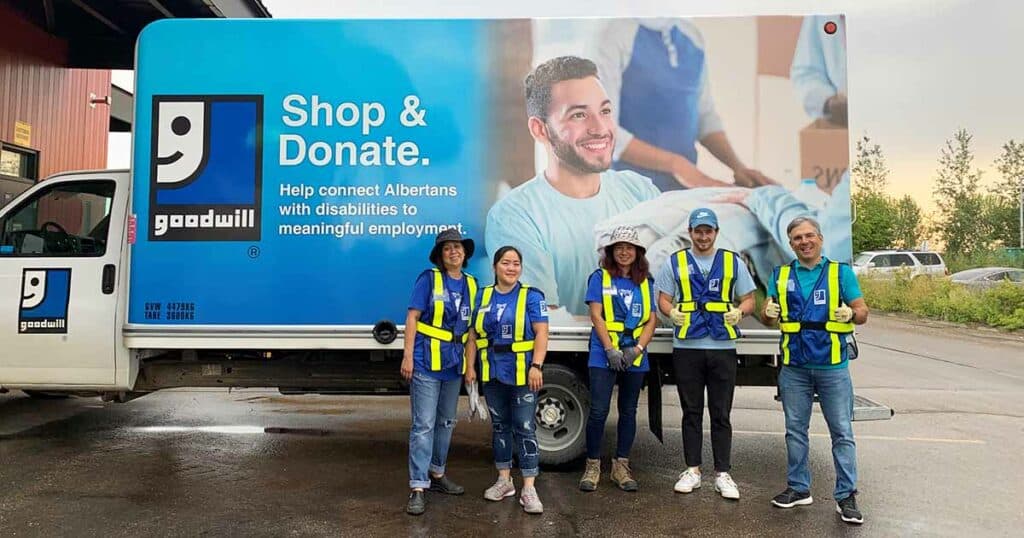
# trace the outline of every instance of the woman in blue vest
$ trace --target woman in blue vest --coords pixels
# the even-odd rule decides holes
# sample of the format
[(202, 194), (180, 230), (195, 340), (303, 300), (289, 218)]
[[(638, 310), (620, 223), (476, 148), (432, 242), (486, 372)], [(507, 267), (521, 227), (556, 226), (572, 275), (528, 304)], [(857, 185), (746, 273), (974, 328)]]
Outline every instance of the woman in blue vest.
[(543, 383), (542, 370), (547, 348), (548, 332), (547, 308), (542, 291), (518, 282), (522, 271), (522, 256), (514, 246), (503, 246), (495, 252), (493, 263), (496, 284), (481, 289), (478, 298), (479, 307), (470, 335), (475, 341), (479, 357), (479, 369), (468, 371), (466, 378), (469, 383), (479, 374), (492, 422), (494, 455), (498, 476), (496, 483), (485, 491), (484, 498), (497, 502), (516, 493), (511, 476), (514, 449), (523, 479), (520, 503), (527, 513), (543, 513), (543, 506), (533, 484), (539, 472), (539, 448), (536, 438), (536, 396)]
[(578, 486), (584, 491), (595, 491), (600, 478), (601, 446), (613, 388), (619, 384), (617, 443), (610, 476), (612, 482), (625, 491), (637, 491), (638, 484), (632, 475), (628, 460), (636, 429), (636, 413), (640, 391), (649, 368), (646, 347), (653, 337), (657, 322), (653, 281), (645, 254), (646, 250), (635, 227), (624, 226), (613, 230), (608, 245), (602, 248), (601, 267), (590, 276), (585, 299), (589, 306), (593, 326), (589, 347), (589, 372), (591, 404), (587, 425), (587, 455), (586, 468)]
[(463, 271), (474, 252), (474, 240), (462, 238), (457, 229), (446, 229), (437, 236), (428, 260), (436, 267), (422, 271), (415, 282), (405, 324), (403, 360), (400, 373), (410, 384), (412, 423), (409, 444), (410, 497), (407, 506), (408, 514), (419, 515), (425, 511), (424, 489), (460, 496), (465, 490), (446, 476), (445, 467), (452, 434), (456, 421), (456, 412), (462, 377), (467, 371), (467, 364), (475, 354), (474, 342), (467, 337), (473, 314), (477, 287), (475, 278)]

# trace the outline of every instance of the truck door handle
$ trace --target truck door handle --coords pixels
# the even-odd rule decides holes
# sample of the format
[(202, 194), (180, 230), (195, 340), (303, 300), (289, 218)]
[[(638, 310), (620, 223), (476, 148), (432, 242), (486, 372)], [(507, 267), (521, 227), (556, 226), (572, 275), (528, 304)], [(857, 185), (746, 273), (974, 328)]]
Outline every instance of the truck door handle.
[(114, 293), (115, 283), (115, 265), (111, 264), (107, 264), (103, 267), (102, 280), (102, 293), (108, 295)]

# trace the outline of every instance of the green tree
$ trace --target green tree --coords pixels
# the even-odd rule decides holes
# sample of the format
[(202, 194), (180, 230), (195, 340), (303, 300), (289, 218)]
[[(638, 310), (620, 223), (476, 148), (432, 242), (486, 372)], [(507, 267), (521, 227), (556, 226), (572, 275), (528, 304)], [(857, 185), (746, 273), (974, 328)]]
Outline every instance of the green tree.
[(1019, 206), (1020, 202), (1021, 190), (1024, 186), (1024, 143), (1010, 139), (1003, 147), (1001, 155), (995, 160), (994, 164), (1001, 176), (1000, 180), (990, 187), (989, 192), (991, 198), (987, 218), (993, 229), (995, 239), (1007, 246), (1019, 246), (1020, 236)]
[(982, 172), (974, 167), (974, 155), (970, 145), (973, 137), (962, 127), (954, 135), (953, 139), (946, 141), (945, 147), (941, 149), (934, 190), (934, 197), (939, 210), (936, 233), (945, 244), (947, 254), (971, 255), (988, 248), (991, 237), (991, 229), (985, 217), (986, 201), (979, 188)]
[(856, 215), (852, 228), (852, 240), (855, 253), (871, 250), (890, 248), (894, 241), (894, 224), (891, 204), (888, 197), (883, 194), (858, 192), (850, 196), (856, 209)]
[(917, 247), (922, 237), (922, 213), (920, 208), (913, 198), (907, 195), (892, 203), (894, 247), (905, 249), (912, 249)]
[(854, 252), (890, 248), (894, 239), (894, 230), (891, 203), (886, 192), (889, 172), (883, 152), (877, 143), (873, 143), (867, 135), (856, 142), (856, 158), (851, 168), (854, 190), (851, 196), (856, 213), (852, 228)]
[(860, 193), (885, 194), (887, 187), (889, 173), (882, 150), (877, 143), (873, 144), (867, 135), (856, 142), (856, 157), (851, 169), (851, 173), (856, 191)]

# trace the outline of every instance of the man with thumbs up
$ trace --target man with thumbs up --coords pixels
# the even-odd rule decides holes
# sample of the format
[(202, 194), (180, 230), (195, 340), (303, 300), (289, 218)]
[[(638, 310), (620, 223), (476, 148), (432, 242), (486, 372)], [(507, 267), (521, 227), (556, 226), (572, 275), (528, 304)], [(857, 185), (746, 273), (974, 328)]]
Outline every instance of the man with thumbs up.
[(717, 215), (710, 208), (697, 208), (689, 214), (689, 230), (692, 248), (678, 251), (668, 258), (655, 278), (659, 310), (673, 320), (673, 367), (683, 414), (682, 423), (683, 452), (686, 465), (674, 487), (675, 492), (690, 493), (701, 487), (704, 396), (706, 390), (714, 464), (714, 488), (723, 498), (739, 500), (739, 488), (731, 476), (731, 412), (737, 376), (736, 340), (741, 332), (737, 326), (744, 315), (752, 314), (755, 308), (753, 293), (756, 287), (744, 262), (737, 253), (714, 246), (719, 230)]
[(819, 224), (811, 217), (798, 217), (787, 226), (787, 235), (798, 260), (775, 269), (767, 289), (768, 300), (763, 310), (763, 318), (766, 324), (779, 326), (782, 336), (780, 347), (783, 365), (779, 373), (779, 391), (785, 413), (788, 462), (788, 488), (770, 501), (776, 507), (789, 508), (814, 502), (810, 494), (811, 479), (808, 462), (808, 431), (814, 394), (818, 394), (820, 405), (831, 435), (833, 457), (837, 480), (834, 492), (837, 512), (846, 523), (861, 524), (864, 518), (856, 505), (856, 452), (852, 426), (853, 406), (853, 389), (848, 367), (849, 351), (847, 341), (856, 325), (867, 322), (868, 308), (850, 265), (829, 260), (821, 255), (823, 239)]

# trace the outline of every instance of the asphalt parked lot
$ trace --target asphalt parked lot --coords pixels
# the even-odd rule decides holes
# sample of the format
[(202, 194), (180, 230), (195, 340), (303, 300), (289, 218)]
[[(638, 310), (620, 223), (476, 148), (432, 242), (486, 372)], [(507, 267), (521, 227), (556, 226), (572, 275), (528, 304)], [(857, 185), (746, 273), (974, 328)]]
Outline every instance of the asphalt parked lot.
[[(664, 389), (666, 441), (663, 446), (648, 431), (644, 406), (632, 463), (642, 490), (632, 495), (614, 489), (605, 476), (595, 494), (576, 490), (580, 467), (546, 470), (537, 482), (546, 510), (542, 516), (525, 515), (513, 498), (497, 504), (483, 500), (482, 492), (493, 481), (488, 424), (461, 420), (456, 430), (449, 466), (450, 476), (469, 490), (462, 498), (428, 494), (428, 511), (422, 518), (404, 515), (407, 478), (408, 399), (394, 397), (283, 396), (272, 390), (215, 391), (167, 390), (124, 404), (104, 403), (95, 398), (38, 401), (15, 392), (0, 396), (0, 536), (252, 535), (475, 536), (508, 533), (545, 536), (585, 535), (704, 536), (894, 535), (981, 536), (1017, 535), (1024, 524), (1024, 504), (1017, 493), (1024, 469), (1024, 339), (876, 316), (860, 335), (862, 356), (852, 365), (856, 392), (896, 408), (894, 420), (856, 423), (863, 527), (851, 527), (839, 521), (831, 495), (834, 480), (827, 429), (818, 411), (812, 422), (813, 506), (784, 511), (769, 506), (769, 499), (785, 487), (785, 450), (782, 412), (768, 388), (738, 388), (734, 413), (733, 473), (743, 496), (737, 503), (719, 498), (707, 477), (702, 488), (689, 495), (674, 494), (671, 488), (681, 468), (680, 413), (673, 386)], [(609, 421), (605, 445), (614, 438), (614, 420)], [(705, 441), (705, 463), (711, 463), (710, 442)]]

